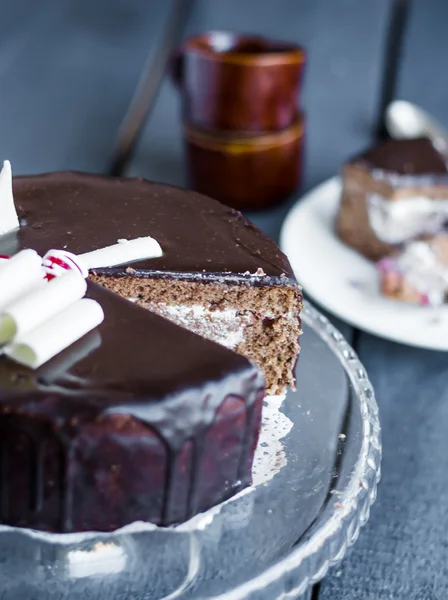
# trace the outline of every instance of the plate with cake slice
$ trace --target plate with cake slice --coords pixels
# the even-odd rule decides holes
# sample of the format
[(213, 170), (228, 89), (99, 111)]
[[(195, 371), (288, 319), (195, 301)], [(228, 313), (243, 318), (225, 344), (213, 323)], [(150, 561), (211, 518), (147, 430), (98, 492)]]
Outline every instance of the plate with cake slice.
[(194, 598), (283, 598), (286, 591), (297, 596), (340, 560), (366, 520), (376, 493), (380, 464), (380, 432), (374, 393), (363, 367), (341, 335), (313, 307), (303, 307), (302, 293), (287, 258), (274, 243), (240, 213), (193, 192), (145, 181), (68, 172), (13, 178), (8, 163), (0, 175), (0, 567), (3, 593), (10, 597), (32, 596), (36, 600), (60, 600), (69, 596), (155, 599)]
[(445, 156), (426, 138), (409, 140), (391, 140), (381, 143), (350, 160), (343, 168), (341, 177), (332, 178), (305, 195), (291, 210), (284, 224), (281, 237), (281, 246), (290, 260), (297, 277), (308, 295), (330, 312), (356, 327), (384, 338), (413, 346), (444, 351), (448, 350), (448, 172)]

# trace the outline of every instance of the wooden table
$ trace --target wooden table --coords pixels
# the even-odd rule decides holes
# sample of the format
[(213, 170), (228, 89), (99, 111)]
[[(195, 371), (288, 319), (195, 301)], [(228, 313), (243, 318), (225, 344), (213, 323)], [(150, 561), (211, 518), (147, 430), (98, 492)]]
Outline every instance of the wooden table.
[[(0, 158), (10, 158), (15, 174), (65, 169), (107, 172), (118, 130), (150, 52), (155, 55), (173, 0), (56, 0), (38, 3), (32, 0), (0, 1)], [(375, 139), (384, 88), (385, 56), (391, 17), (405, 5), (410, 9), (397, 77), (389, 88), (390, 96), (415, 101), (448, 123), (447, 32), (448, 2), (441, 0), (196, 0), (183, 35), (213, 29), (252, 31), (300, 42), (308, 49), (309, 57), (304, 103), (307, 119), (307, 151), (304, 190), (335, 174), (342, 162)], [(448, 371), (446, 354), (403, 347), (351, 329), (346, 324), (336, 322), (345, 335), (354, 342), (375, 386), (380, 409), (384, 445), (383, 478), (372, 516), (351, 553), (308, 597), (321, 600), (446, 600), (448, 596), (448, 470), (445, 465), (448, 452)], [(166, 77), (127, 174), (185, 186), (178, 96)], [(274, 210), (248, 215), (273, 238), (277, 237), (283, 219), (294, 198)]]

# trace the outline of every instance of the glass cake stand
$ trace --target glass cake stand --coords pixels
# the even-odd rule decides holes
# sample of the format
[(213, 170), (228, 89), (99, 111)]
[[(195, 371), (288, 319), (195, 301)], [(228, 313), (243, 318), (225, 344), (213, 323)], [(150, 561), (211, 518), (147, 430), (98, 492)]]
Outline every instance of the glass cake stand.
[(381, 449), (377, 407), (372, 388), (362, 365), (343, 337), (324, 317), (308, 304), (304, 313), (303, 348), (298, 367), (298, 390), (287, 394), (280, 416), (295, 423), (279, 446), (264, 440), (259, 461), (266, 457), (274, 467), (274, 475), (216, 508), (179, 527), (165, 529), (137, 523), (110, 534), (49, 534), (6, 527), (0, 527), (0, 572), (2, 597), (9, 599), (58, 600), (80, 597), (84, 600), (161, 600), (186, 599), (259, 600), (296, 599), (311, 584), (320, 580), (330, 567), (342, 559), (348, 546), (356, 541), (360, 528), (367, 521), (379, 478)]

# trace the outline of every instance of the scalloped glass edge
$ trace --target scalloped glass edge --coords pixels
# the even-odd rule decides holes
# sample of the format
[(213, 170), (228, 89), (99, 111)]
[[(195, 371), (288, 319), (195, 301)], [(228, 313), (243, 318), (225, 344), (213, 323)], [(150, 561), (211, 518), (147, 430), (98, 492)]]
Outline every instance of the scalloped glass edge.
[[(214, 596), (212, 600), (255, 600), (260, 597), (259, 592), (268, 592), (271, 585), (277, 583), (272, 591), (276, 595), (266, 596), (273, 600), (295, 600), (306, 591), (309, 586), (318, 582), (325, 576), (329, 568), (339, 563), (343, 558), (348, 548), (356, 542), (361, 528), (368, 521), (370, 509), (376, 498), (377, 488), (381, 474), (381, 433), (374, 391), (366, 372), (357, 355), (339, 331), (316, 309), (309, 302), (305, 302), (302, 314), (304, 322), (314, 330), (329, 346), (341, 362), (350, 380), (360, 404), (363, 428), (363, 434), (361, 451), (351, 476), (349, 484), (337, 496), (336, 510), (325, 520), (319, 519), (306, 541), (297, 546), (288, 556), (274, 565), (257, 577), (222, 595)], [(280, 591), (277, 584), (283, 579)]]

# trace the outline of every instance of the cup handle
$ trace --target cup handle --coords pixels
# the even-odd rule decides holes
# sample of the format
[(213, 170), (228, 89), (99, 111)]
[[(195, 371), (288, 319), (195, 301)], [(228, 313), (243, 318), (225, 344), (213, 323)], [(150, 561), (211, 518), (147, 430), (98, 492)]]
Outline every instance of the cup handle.
[(184, 52), (183, 46), (180, 46), (172, 51), (169, 63), (169, 67), (171, 78), (174, 84), (178, 87), (182, 87), (183, 81)]

